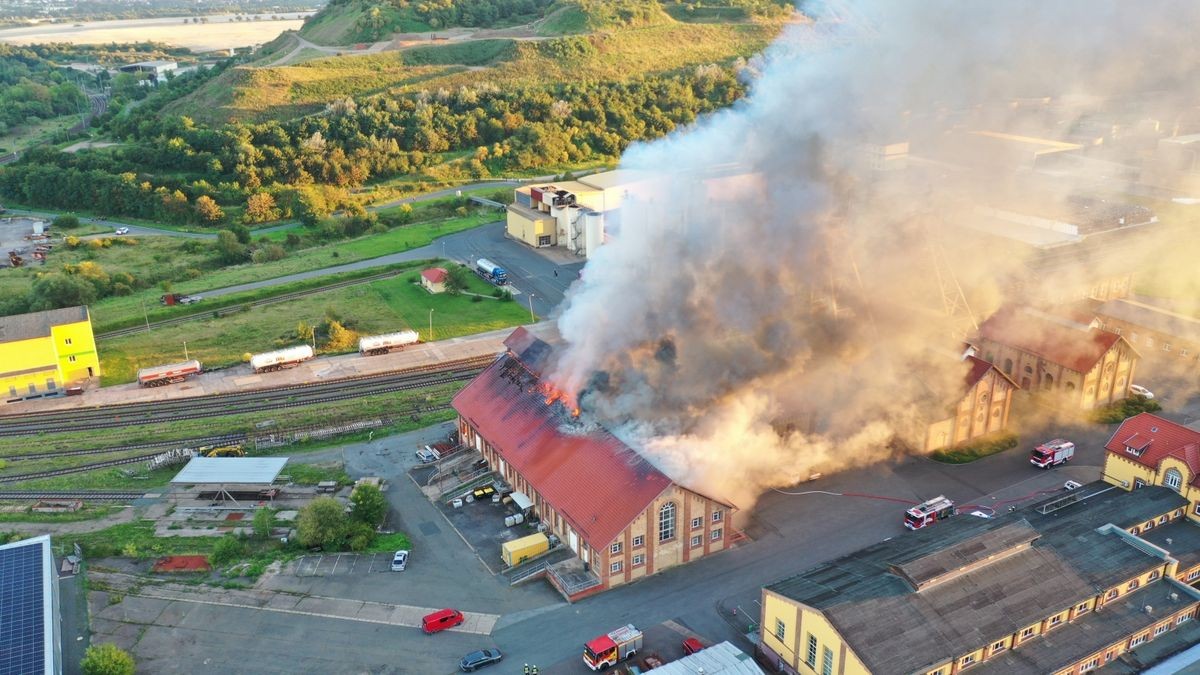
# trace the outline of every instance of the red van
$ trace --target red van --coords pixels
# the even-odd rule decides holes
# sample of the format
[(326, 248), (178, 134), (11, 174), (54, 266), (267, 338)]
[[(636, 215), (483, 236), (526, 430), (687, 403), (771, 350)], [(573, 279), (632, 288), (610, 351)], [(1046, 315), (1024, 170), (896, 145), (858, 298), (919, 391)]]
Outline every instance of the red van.
[(462, 624), (465, 620), (464, 616), (460, 611), (447, 608), (430, 614), (423, 617), (422, 622), (423, 631), (427, 634), (431, 634), (445, 630)]

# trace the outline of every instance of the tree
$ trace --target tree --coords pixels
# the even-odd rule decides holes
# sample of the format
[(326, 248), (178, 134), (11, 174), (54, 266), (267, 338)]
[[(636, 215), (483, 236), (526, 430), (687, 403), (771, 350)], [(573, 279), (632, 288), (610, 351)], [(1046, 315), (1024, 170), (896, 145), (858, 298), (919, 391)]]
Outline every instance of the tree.
[(342, 545), (347, 534), (348, 522), (341, 503), (330, 497), (319, 497), (301, 509), (297, 518), (297, 536), (302, 545), (308, 547), (319, 546), (326, 550), (338, 550)]
[(243, 225), (239, 224), (235, 224), (228, 229), (235, 234), (238, 242), (244, 245), (247, 245), (251, 243), (251, 233), (249, 229)]
[(330, 320), (328, 323), (328, 339), (326, 343), (326, 349), (335, 350), (347, 349), (355, 343), (357, 336), (355, 332), (346, 328), (338, 320)]
[(243, 213), (243, 219), (248, 223), (258, 223), (271, 221), (279, 219), (279, 214), (274, 197), (270, 193), (260, 192), (248, 196), (246, 208)]
[(210, 197), (206, 195), (202, 195), (196, 199), (194, 207), (197, 214), (201, 221), (206, 224), (210, 224), (218, 222), (224, 219), (224, 213), (218, 204)]
[(444, 284), (447, 293), (451, 295), (459, 295), (469, 287), (469, 282), (471, 274), (466, 267), (458, 265), (454, 265), (448, 271)]
[(127, 652), (111, 643), (103, 643), (90, 646), (86, 651), (84, 657), (80, 663), (80, 669), (84, 675), (132, 675), (135, 671), (135, 663), (133, 657)]
[(382, 524), (387, 512), (387, 502), (381, 490), (373, 485), (365, 484), (356, 487), (351, 495), (350, 500), (352, 505), (351, 516), (354, 520), (376, 527)]
[(212, 566), (217, 567), (230, 563), (242, 556), (245, 552), (245, 548), (243, 542), (235, 536), (227, 535), (217, 541), (209, 557), (209, 561)]
[(71, 229), (75, 229), (79, 227), (80, 223), (79, 219), (75, 216), (71, 215), (59, 215), (52, 222), (52, 228)]
[(40, 276), (34, 280), (31, 292), (33, 309), (51, 309), (81, 305), (89, 305), (97, 299), (97, 294), (95, 286), (87, 280), (75, 275), (69, 275), (57, 273), (53, 273)]
[(221, 230), (218, 234), (216, 246), (221, 261), (227, 264), (232, 264), (245, 261), (248, 254), (248, 250), (246, 246), (238, 241), (238, 239), (234, 232), (227, 230)]
[(265, 539), (269, 537), (274, 523), (274, 510), (267, 508), (260, 508), (255, 514), (252, 525), (255, 535), (261, 539)]

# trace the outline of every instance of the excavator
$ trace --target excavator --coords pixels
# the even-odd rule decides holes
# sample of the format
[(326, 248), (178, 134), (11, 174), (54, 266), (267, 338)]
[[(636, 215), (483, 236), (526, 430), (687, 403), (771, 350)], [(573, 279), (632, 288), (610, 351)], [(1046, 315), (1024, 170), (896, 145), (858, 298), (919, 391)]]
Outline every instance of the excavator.
[(235, 445), (213, 446), (204, 446), (197, 449), (197, 453), (203, 457), (244, 457), (246, 454), (242, 445), (234, 444)]

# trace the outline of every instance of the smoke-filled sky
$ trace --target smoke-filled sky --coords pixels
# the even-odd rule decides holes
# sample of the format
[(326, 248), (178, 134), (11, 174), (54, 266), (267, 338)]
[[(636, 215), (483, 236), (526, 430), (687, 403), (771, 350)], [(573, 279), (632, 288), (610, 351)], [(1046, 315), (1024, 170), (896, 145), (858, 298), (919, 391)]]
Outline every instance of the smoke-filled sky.
[[(960, 226), (985, 204), (1014, 210), (1051, 208), (1069, 196), (1120, 193), (1109, 162), (1135, 166), (1145, 155), (1137, 143), (1103, 149), (1103, 171), (1090, 164), (1071, 165), (1054, 179), (1033, 174), (1014, 157), (996, 156), (968, 132), (984, 130), (1063, 140), (1108, 122), (1128, 126), (1148, 118), (1164, 133), (1200, 131), (1191, 82), (1200, 60), (1193, 35), (1200, 2), (861, 0), (832, 7), (804, 4), (811, 22), (793, 25), (757, 63), (749, 98), (665, 139), (630, 148), (620, 165), (651, 177), (606, 224), (613, 236), (589, 261), (557, 322), (564, 342), (552, 379), (563, 389), (581, 393), (582, 408), (644, 451), (674, 479), (749, 506), (763, 487), (793, 484), (811, 473), (873, 462), (891, 454), (889, 438), (922, 436), (923, 424), (945, 416), (944, 404), (961, 392), (966, 365), (953, 356), (968, 319), (945, 316), (934, 258), (941, 256), (978, 315), (1015, 299), (1011, 281), (1027, 273), (1020, 251), (996, 248)], [(907, 171), (872, 172), (867, 145), (911, 142)]]

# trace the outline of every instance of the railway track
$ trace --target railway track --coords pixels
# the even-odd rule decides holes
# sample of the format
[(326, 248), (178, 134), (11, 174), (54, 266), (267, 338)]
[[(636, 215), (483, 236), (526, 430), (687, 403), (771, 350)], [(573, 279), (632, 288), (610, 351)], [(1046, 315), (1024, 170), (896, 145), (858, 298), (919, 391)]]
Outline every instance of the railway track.
[[(71, 467), (19, 474), (0, 476), (0, 484), (7, 483), (13, 483), (85, 472), (100, 469), (147, 461), (161, 454), (160, 451), (151, 453), (103, 461), (83, 464)], [(410, 415), (430, 412), (449, 406), (418, 406), (397, 412), (394, 419)], [(124, 448), (108, 448), (110, 449), (80, 451), (72, 454), (95, 454), (119, 452)], [(42, 459), (52, 455), (61, 457), (63, 453), (43, 453), (41, 454), (22, 457), (22, 459)], [(169, 444), (173, 447), (187, 447), (192, 441), (176, 441)]]
[(245, 434), (237, 433), (193, 439), (184, 439), (132, 444), (107, 447), (77, 450), (57, 450), (53, 451), (18, 455), (2, 455), (0, 459), (6, 462), (48, 459), (53, 458), (86, 455), (115, 453), (146, 449), (155, 449), (164, 450), (182, 447), (196, 447), (210, 445), (222, 445), (243, 442), (247, 439)]
[(108, 331), (96, 335), (97, 340), (109, 339), (144, 332), (150, 329), (174, 325), (207, 318), (212, 318), (214, 313), (219, 317), (242, 312), (249, 308), (275, 304), (345, 287), (382, 280), (403, 274), (413, 270), (396, 270), (363, 277), (342, 281), (314, 288), (227, 306), (207, 311), (202, 310), (194, 313), (153, 322), (148, 325), (144, 324)]
[(43, 433), (93, 430), (187, 420), (231, 414), (290, 408), (332, 402), (466, 381), (478, 374), (495, 357), (487, 356), (439, 364), (435, 367), (429, 367), (305, 384), (177, 399), (152, 403), (121, 404), (112, 406), (34, 412), (10, 416), (0, 416), (0, 437), (24, 436)]
[(30, 500), (55, 499), (83, 499), (93, 501), (127, 501), (143, 497), (146, 493), (142, 491), (0, 491), (0, 500)]

